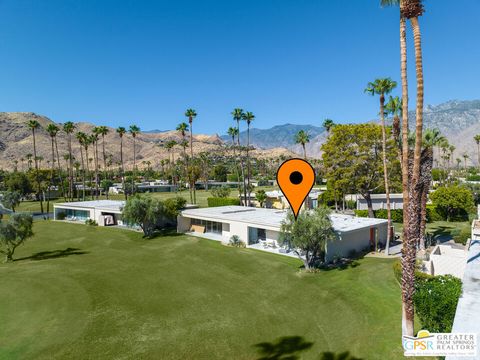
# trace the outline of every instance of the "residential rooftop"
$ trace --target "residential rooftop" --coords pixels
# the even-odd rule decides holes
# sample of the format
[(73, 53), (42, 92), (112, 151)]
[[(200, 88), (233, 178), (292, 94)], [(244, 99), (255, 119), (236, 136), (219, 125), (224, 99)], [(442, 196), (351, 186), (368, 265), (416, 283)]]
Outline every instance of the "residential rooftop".
[(72, 202), (58, 203), (53, 205), (56, 207), (73, 207), (78, 208), (101, 209), (118, 210), (125, 206), (125, 201), (117, 200), (93, 200), (91, 201), (84, 201)]
[[(242, 222), (260, 226), (280, 228), (287, 215), (288, 211), (283, 210), (260, 208), (254, 208), (238, 206), (223, 206), (221, 207), (202, 208), (194, 209), (189, 209), (182, 211), (182, 216), (192, 218), (202, 218), (206, 220), (233, 222)], [(381, 219), (364, 218), (334, 213), (330, 216), (335, 231), (348, 232), (363, 228), (367, 226), (382, 224), (388, 221)]]

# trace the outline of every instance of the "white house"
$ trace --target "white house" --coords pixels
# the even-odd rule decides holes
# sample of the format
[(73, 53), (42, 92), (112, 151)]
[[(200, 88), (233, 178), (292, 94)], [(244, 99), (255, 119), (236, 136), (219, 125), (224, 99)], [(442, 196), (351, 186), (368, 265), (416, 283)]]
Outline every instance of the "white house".
[[(280, 247), (278, 242), (281, 224), (286, 217), (287, 211), (283, 210), (259, 208), (250, 208), (238, 206), (225, 206), (221, 207), (201, 208), (183, 210), (177, 219), (177, 232), (186, 233), (228, 243), (233, 235), (237, 235), (248, 247), (284, 254), (292, 255), (290, 249)], [(346, 257), (353, 251), (361, 251), (373, 246), (376, 242), (385, 244), (387, 235), (387, 221), (382, 219), (362, 218), (332, 213), (331, 218), (334, 230), (337, 235), (337, 240), (327, 243), (326, 254), (326, 260), (330, 261), (337, 257)]]
[[(371, 197), (373, 210), (385, 209), (387, 208), (386, 201), (386, 194), (371, 194)], [(391, 209), (403, 209), (403, 194), (390, 194), (390, 203)], [(366, 201), (362, 195), (357, 195), (356, 199), (357, 203), (357, 210), (368, 210), (368, 205)]]
[(63, 220), (75, 222), (80, 222), (84, 223), (88, 219), (96, 221), (99, 226), (123, 225), (121, 218), (122, 209), (125, 205), (125, 201), (109, 200), (95, 200), (91, 201), (71, 202), (54, 204), (54, 220)]

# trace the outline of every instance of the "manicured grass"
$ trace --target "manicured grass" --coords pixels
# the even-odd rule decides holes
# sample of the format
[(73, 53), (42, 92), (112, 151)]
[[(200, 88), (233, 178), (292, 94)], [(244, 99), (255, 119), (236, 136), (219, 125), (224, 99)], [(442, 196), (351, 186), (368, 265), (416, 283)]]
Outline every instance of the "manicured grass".
[[(462, 230), (466, 229), (470, 229), (471, 223), (467, 221), (465, 222), (456, 222), (438, 221), (427, 224), (427, 232), (433, 234), (435, 238), (443, 241), (452, 238), (452, 231), (456, 229)], [(394, 223), (395, 228), (395, 232), (401, 235), (403, 232), (403, 223)]]
[(252, 250), (227, 247), (216, 242), (182, 235), (170, 235), (148, 240), (133, 231), (45, 221), (35, 222), (35, 237), (17, 250), (15, 263), (0, 265), (0, 359), (253, 359), (258, 356), (254, 343), (275, 342), (279, 337), (298, 336), (314, 344), (310, 349), (301, 353), (303, 359), (317, 359), (320, 353), (326, 351), (347, 352), (364, 359), (402, 359), (400, 328), (400, 289), (394, 279), (390, 260), (367, 258), (358, 261), (355, 267), (308, 274), (299, 271), (300, 262), (296, 259)]

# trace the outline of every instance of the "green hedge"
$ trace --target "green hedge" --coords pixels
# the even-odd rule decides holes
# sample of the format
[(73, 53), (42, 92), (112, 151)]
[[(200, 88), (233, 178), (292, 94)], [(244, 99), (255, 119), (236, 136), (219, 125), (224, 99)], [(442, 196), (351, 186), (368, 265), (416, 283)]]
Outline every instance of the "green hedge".
[(462, 291), (462, 281), (450, 275), (445, 276), (437, 276), (416, 284), (416, 289), (414, 299), (415, 310), (419, 318), (423, 328), (433, 332), (447, 333), (451, 332), (456, 310), (457, 304)]
[[(427, 222), (430, 223), (436, 221), (440, 221), (445, 220), (436, 209), (433, 205), (427, 205)], [(403, 222), (403, 209), (392, 209), (391, 211), (392, 221), (395, 222), (399, 222), (399, 223)], [(380, 209), (378, 210), (374, 210), (374, 214), (375, 218), (387, 219), (387, 209)], [(368, 217), (368, 210), (355, 210), (355, 215), (361, 217)]]
[(215, 207), (233, 205), (240, 205), (240, 200), (235, 198), (221, 198), (209, 197), (211, 198), (207, 198), (208, 207)]
[[(401, 284), (402, 272), (401, 261), (402, 260), (398, 259), (393, 263), (393, 269), (394, 275), (399, 284)], [(430, 275), (423, 272), (419, 270), (415, 270), (415, 277), (417, 284), (423, 281), (433, 278), (434, 277)]]

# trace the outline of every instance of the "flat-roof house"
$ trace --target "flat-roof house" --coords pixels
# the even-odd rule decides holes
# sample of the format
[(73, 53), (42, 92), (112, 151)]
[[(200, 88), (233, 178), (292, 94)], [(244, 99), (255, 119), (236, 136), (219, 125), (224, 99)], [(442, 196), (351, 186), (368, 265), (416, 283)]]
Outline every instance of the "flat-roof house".
[[(201, 208), (183, 210), (177, 218), (177, 231), (218, 241), (227, 244), (233, 235), (237, 235), (248, 247), (288, 255), (295, 256), (291, 250), (280, 246), (278, 242), (282, 222), (286, 217), (287, 211), (283, 210), (234, 206), (225, 206), (221, 207)], [(331, 219), (337, 236), (336, 240), (328, 243), (326, 247), (326, 261), (330, 261), (337, 257), (346, 257), (353, 251), (360, 251), (373, 246), (376, 242), (385, 244), (387, 235), (387, 221), (382, 219), (363, 218), (339, 214), (332, 214)]]
[(93, 201), (67, 202), (54, 204), (54, 220), (64, 220), (74, 222), (80, 222), (84, 223), (88, 219), (96, 221), (99, 226), (124, 225), (121, 219), (122, 210), (125, 205), (125, 201), (109, 200), (95, 200)]
[[(371, 197), (373, 210), (385, 209), (387, 208), (386, 201), (386, 194), (371, 194)], [(403, 209), (403, 194), (390, 194), (390, 203), (391, 209)], [(356, 202), (357, 200), (357, 210), (368, 210), (368, 205), (366, 201), (362, 195), (357, 195)]]

